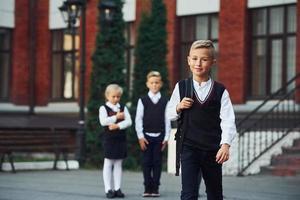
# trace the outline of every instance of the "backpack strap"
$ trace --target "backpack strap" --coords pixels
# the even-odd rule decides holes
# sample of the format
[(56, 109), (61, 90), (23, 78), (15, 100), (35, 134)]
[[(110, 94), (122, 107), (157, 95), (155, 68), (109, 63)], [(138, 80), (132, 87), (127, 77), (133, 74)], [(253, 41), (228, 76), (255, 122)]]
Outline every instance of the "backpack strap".
[[(176, 145), (176, 171), (175, 176), (179, 176), (180, 163), (180, 159), (183, 141), (184, 135), (184, 131), (188, 130), (187, 129), (187, 125), (188, 121), (189, 113), (187, 110), (184, 110), (181, 114), (180, 118), (177, 121), (177, 131), (175, 135)], [(193, 85), (193, 81), (191, 77), (190, 78), (180, 81), (179, 84), (180, 101), (185, 97), (193, 98), (193, 92), (194, 94)]]
[(193, 98), (193, 93), (194, 95), (193, 89), (194, 91), (193, 86), (193, 82), (192, 77), (185, 79), (180, 81), (179, 84), (180, 101), (185, 97)]

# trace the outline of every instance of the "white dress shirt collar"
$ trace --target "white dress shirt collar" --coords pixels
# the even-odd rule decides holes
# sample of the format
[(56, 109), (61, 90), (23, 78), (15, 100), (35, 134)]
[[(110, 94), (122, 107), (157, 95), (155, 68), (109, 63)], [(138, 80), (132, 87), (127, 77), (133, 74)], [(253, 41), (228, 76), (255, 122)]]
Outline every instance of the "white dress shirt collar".
[(161, 93), (159, 92), (155, 94), (153, 92), (149, 91), (148, 94), (148, 95), (153, 103), (156, 104), (159, 100), (161, 97)]
[(148, 94), (148, 95), (151, 99), (154, 98), (158, 98), (158, 100), (161, 96), (161, 93), (159, 92), (158, 91), (155, 95), (153, 92), (149, 91)]
[(199, 83), (199, 82), (193, 79), (193, 84), (195, 87), (195, 89), (201, 88), (207, 86), (211, 85), (212, 81), (210, 77), (207, 81)]
[(108, 101), (107, 100), (106, 105), (110, 108), (115, 112), (121, 111), (120, 110), (120, 104), (118, 103), (115, 105)]

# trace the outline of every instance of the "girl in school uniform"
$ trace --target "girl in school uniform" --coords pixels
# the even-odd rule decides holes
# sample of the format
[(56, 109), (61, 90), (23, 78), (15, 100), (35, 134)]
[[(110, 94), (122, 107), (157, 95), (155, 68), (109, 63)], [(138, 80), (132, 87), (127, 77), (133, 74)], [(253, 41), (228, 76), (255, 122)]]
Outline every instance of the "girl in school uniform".
[[(122, 162), (127, 155), (127, 146), (125, 129), (131, 126), (132, 122), (128, 109), (123, 105), (119, 103), (123, 92), (122, 88), (116, 84), (111, 84), (107, 86), (105, 92), (105, 96), (107, 100), (106, 104), (101, 106), (99, 109), (99, 117), (100, 123), (104, 128), (103, 141), (104, 158), (103, 173), (103, 177), (106, 196), (108, 198), (116, 198), (114, 197), (124, 198), (125, 196), (121, 189), (122, 167)], [(113, 177), (114, 187), (111, 185)]]

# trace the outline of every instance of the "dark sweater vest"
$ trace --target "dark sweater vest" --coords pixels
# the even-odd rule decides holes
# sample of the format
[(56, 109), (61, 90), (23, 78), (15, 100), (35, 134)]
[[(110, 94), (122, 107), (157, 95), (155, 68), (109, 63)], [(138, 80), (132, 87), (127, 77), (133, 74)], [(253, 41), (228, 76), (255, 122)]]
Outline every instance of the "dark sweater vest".
[(141, 98), (144, 107), (143, 126), (143, 130), (145, 134), (145, 132), (152, 133), (165, 133), (165, 111), (168, 100), (164, 97), (161, 97), (157, 103), (155, 104), (153, 103), (148, 95), (147, 95)]
[(192, 107), (188, 111), (189, 119), (187, 129), (185, 133), (185, 137), (183, 143), (183, 144), (195, 147), (201, 149), (201, 150), (214, 151), (218, 150), (220, 144), (222, 131), (220, 125), (221, 120), (220, 118), (221, 100), (225, 87), (221, 84), (217, 82), (213, 81), (212, 84), (213, 84), (212, 88), (210, 92), (204, 101), (201, 101), (198, 97), (195, 91), (193, 96), (194, 102)]
[[(104, 139), (109, 140), (113, 139), (124, 140), (125, 142), (126, 138), (125, 130), (110, 130), (109, 131), (108, 126), (104, 126)], [(111, 108), (106, 105), (104, 105), (105, 108), (109, 117), (115, 115), (116, 115), (116, 111), (115, 113)], [(120, 110), (120, 112), (123, 112), (124, 110), (124, 106), (121, 105)], [(116, 123), (118, 123), (124, 120), (117, 120)]]

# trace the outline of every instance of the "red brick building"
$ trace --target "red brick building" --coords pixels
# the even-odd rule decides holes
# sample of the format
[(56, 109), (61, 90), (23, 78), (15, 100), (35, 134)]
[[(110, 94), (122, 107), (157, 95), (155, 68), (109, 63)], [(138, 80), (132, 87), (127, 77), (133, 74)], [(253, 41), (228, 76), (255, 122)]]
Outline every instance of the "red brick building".
[[(168, 53), (167, 57), (169, 74), (172, 89), (174, 85), (179, 79), (187, 76), (186, 53), (189, 46), (195, 39), (210, 39), (215, 43), (218, 54), (218, 60), (217, 65), (213, 72), (213, 77), (225, 84), (231, 94), (231, 98), (238, 112), (252, 109), (251, 103), (263, 100), (265, 96), (277, 90), (300, 71), (300, 42), (299, 38), (300, 18), (300, 4), (295, 0), (271, 0), (267, 1), (249, 0), (165, 0), (167, 11)], [(52, 114), (56, 115), (63, 114), (77, 115), (79, 109), (78, 105), (79, 89), (79, 57), (80, 25), (78, 25), (78, 34), (74, 37), (64, 32), (66, 27), (57, 8), (62, 4), (62, 0), (45, 0), (41, 1), (31, 0), (8, 0), (0, 6), (0, 113), (19, 113)], [(124, 18), (127, 24), (126, 37), (130, 43), (127, 54), (127, 71), (128, 87), (131, 87), (134, 62), (133, 54), (138, 26), (143, 12), (148, 10), (151, 5), (151, 0), (126, 0), (124, 6)], [(97, 30), (98, 0), (87, 0), (86, 41), (86, 97), (88, 96), (89, 85), (88, 81), (92, 66), (91, 58), (95, 44), (95, 38)]]

